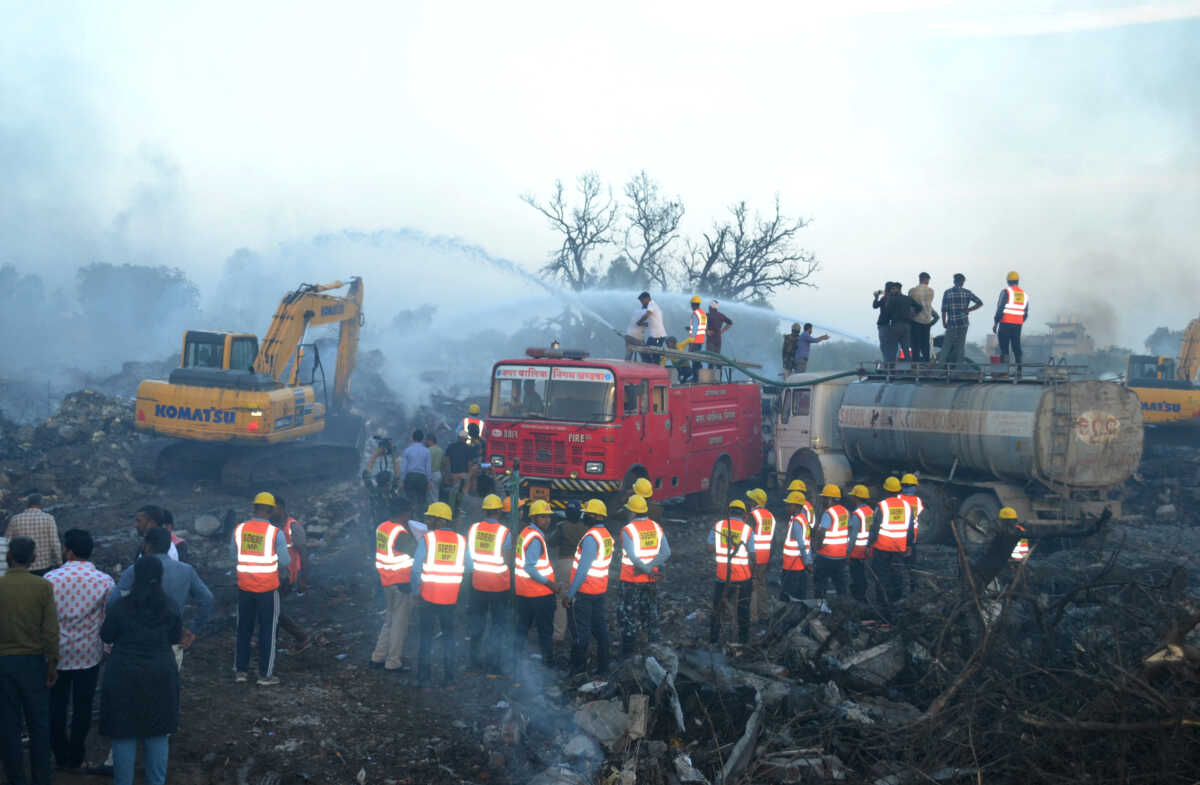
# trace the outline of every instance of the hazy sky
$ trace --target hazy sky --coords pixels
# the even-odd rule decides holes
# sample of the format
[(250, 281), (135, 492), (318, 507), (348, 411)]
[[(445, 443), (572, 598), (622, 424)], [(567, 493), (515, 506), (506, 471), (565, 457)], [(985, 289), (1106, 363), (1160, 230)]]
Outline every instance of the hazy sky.
[(1136, 346), (1159, 323), (1181, 328), (1200, 308), (1200, 0), (1151, 3), (886, 1), (743, 3), (17, 3), (0, 1), (0, 261), (51, 275), (97, 260), (181, 265), (207, 288), (237, 247), (263, 250), (325, 232), (406, 228), (455, 236), (535, 270), (557, 240), (518, 195), (595, 168), (615, 188), (642, 167), (687, 204), (686, 229), (697, 233), (737, 198), (766, 208), (778, 192), (787, 211), (814, 219), (803, 240), (823, 261), (817, 289), (788, 292), (775, 300), (780, 310), (871, 335), (870, 291), (888, 277), (911, 284), (924, 268), (941, 288), (959, 270), (991, 309), (1006, 270), (1021, 270), (1038, 324), (1058, 312), (1086, 312), (1098, 339)]

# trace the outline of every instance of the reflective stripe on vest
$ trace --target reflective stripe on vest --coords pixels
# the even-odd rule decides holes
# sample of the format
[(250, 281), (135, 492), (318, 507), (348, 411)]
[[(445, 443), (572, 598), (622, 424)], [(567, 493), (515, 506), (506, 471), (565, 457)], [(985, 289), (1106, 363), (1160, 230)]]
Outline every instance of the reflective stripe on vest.
[[(633, 553), (642, 563), (647, 564), (659, 555), (664, 535), (660, 525), (648, 518), (639, 518), (633, 520), (622, 529), (622, 534), (628, 536), (633, 545)], [(621, 562), (620, 580), (625, 582), (642, 583), (655, 582), (658, 578), (653, 574), (636, 571), (633, 563), (623, 548)]]
[(268, 522), (260, 519), (251, 519), (238, 525), (234, 534), (238, 555), (236, 571), (238, 587), (245, 591), (257, 593), (269, 592), (279, 588), (278, 556), (275, 550), (278, 529)]
[(691, 333), (691, 343), (702, 344), (705, 342), (707, 333), (707, 315), (704, 310), (697, 308), (692, 311), (692, 323), (689, 327), (689, 333)]
[(1029, 540), (1024, 538), (1019, 540), (1010, 556), (1011, 560), (1019, 562), (1025, 560), (1029, 554)]
[(581, 558), (583, 542), (589, 537), (596, 541), (597, 553), (588, 570), (587, 575), (579, 589), (580, 593), (592, 595), (604, 594), (607, 590), (609, 575), (609, 570), (612, 558), (614, 544), (612, 536), (606, 528), (597, 526), (592, 528), (587, 531), (577, 547), (572, 564), (571, 577), (571, 583), (574, 583)]
[(420, 595), (427, 602), (442, 605), (452, 605), (456, 603), (465, 572), (466, 542), (464, 537), (449, 529), (439, 529), (427, 532), (424, 536), (426, 555), (422, 565)]
[(394, 552), (395, 541), (401, 533), (407, 533), (407, 528), (401, 524), (389, 521), (385, 521), (377, 527), (376, 542), (376, 558), (375, 565), (379, 573), (382, 585), (387, 586), (410, 582), (411, 569), (413, 565), (413, 558), (407, 554)]
[(900, 494), (897, 498), (901, 499), (909, 504), (911, 511), (913, 523), (913, 541), (914, 543), (918, 540), (920, 517), (925, 509), (923, 502), (920, 497), (914, 494)]
[(1001, 323), (1020, 325), (1024, 323), (1028, 300), (1027, 294), (1019, 286), (1010, 286), (1006, 288), (1007, 294), (1007, 300), (1002, 311)]
[(834, 505), (825, 511), (833, 518), (831, 528), (825, 531), (821, 546), (817, 553), (823, 556), (835, 558), (843, 558), (847, 555), (849, 548), (849, 529), (848, 524), (849, 512), (841, 505)]
[(904, 553), (907, 549), (907, 544), (909, 525), (912, 519), (912, 509), (908, 502), (900, 495), (882, 500), (879, 505), (880, 523), (877, 538), (874, 545), (874, 549), (880, 551)]
[(755, 523), (754, 540), (754, 547), (756, 563), (760, 564), (767, 564), (770, 558), (775, 526), (775, 520), (773, 514), (767, 509), (763, 507), (757, 507), (750, 513)]
[(553, 594), (553, 589), (534, 580), (525, 569), (525, 554), (531, 543), (537, 541), (541, 546), (541, 552), (534, 566), (534, 570), (552, 583), (555, 578), (553, 567), (549, 559), (545, 538), (540, 531), (532, 527), (527, 527), (518, 538), (515, 554), (514, 572), (515, 578), (515, 589), (518, 596), (527, 597), (547, 596)]
[(503, 542), (509, 535), (509, 529), (501, 523), (490, 521), (480, 521), (470, 526), (467, 536), (467, 545), (472, 561), (472, 585), (475, 589), (492, 592), (508, 591), (510, 585), (510, 571), (503, 557)]
[(873, 510), (868, 506), (858, 506), (852, 514), (859, 520), (859, 526), (854, 545), (851, 552), (851, 558), (864, 559), (868, 556), (868, 544), (870, 531), (873, 521)]
[[(782, 569), (789, 571), (799, 571), (805, 569), (804, 556), (811, 550), (811, 520), (806, 511), (802, 511), (792, 517), (789, 521), (782, 554)], [(803, 544), (793, 536), (793, 525), (799, 521), (801, 525)]]
[(716, 561), (716, 575), (718, 581), (738, 582), (750, 579), (751, 575), (749, 549), (752, 543), (753, 533), (751, 528), (746, 522), (735, 519), (720, 520), (714, 524), (714, 553)]
[[(485, 423), (482, 419), (469, 416), (462, 418), (461, 427), (464, 433), (468, 433), (468, 429), (471, 424), (478, 425), (479, 437), (483, 439)], [(434, 471), (439, 471), (438, 467), (434, 467)]]

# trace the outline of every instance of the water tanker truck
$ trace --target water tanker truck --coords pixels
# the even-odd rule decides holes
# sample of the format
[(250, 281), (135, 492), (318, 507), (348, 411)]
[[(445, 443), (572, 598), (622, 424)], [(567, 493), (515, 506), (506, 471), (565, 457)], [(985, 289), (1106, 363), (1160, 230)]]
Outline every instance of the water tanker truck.
[(779, 398), (774, 419), (775, 462), (780, 484), (803, 478), (814, 497), (824, 484), (866, 483), (877, 494), (885, 477), (913, 471), (920, 479), (919, 493), (927, 510), (921, 520), (921, 541), (938, 541), (951, 537), (949, 523), (956, 518), (969, 542), (980, 543), (996, 530), (997, 515), (1002, 506), (1014, 507), (1032, 536), (1048, 536), (1086, 531), (1105, 515), (1121, 518), (1116, 489), (1136, 471), (1144, 442), (1142, 411), (1137, 395), (1120, 383), (1074, 378), (1069, 368), (1048, 366), (1031, 378), (995, 380), (983, 374), (929, 371), (865, 372), (857, 378), (822, 378), (821, 374), (796, 374), (786, 380), (790, 385)]

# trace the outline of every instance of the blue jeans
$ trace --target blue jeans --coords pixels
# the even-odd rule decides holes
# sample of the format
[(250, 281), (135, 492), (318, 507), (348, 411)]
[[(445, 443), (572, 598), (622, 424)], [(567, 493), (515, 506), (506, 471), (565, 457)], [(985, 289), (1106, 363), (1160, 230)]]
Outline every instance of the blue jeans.
[[(149, 785), (164, 785), (166, 778), (168, 759), (168, 735), (140, 739), (144, 744), (145, 772), (145, 782)], [(114, 780), (114, 785), (133, 785), (135, 764), (138, 739), (134, 738), (112, 739)]]

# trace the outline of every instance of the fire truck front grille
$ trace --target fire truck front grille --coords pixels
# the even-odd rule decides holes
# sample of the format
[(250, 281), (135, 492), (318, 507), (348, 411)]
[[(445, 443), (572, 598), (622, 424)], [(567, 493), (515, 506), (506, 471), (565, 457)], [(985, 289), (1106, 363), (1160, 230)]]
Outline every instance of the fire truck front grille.
[(548, 436), (535, 435), (531, 438), (522, 440), (520, 447), (521, 468), (524, 473), (537, 476), (558, 476), (566, 472), (567, 451), (565, 443)]

